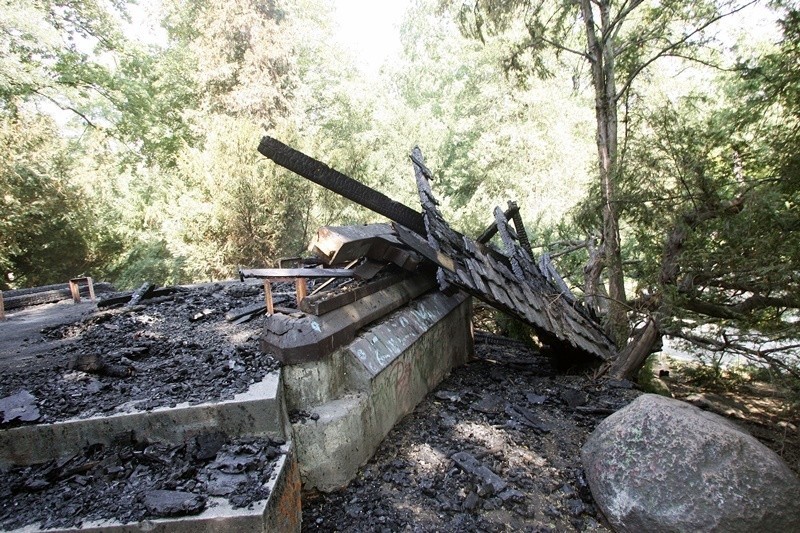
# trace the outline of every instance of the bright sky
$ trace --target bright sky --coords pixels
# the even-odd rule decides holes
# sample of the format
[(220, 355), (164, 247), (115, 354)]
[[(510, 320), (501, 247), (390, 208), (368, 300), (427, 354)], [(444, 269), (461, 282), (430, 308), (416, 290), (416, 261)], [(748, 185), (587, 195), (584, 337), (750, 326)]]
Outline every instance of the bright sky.
[[(334, 21), (333, 25), (334, 33), (338, 41), (353, 53), (359, 67), (366, 74), (376, 74), (385, 60), (401, 50), (400, 39), (400, 26), (404, 14), (411, 4), (411, 0), (332, 0)], [(144, 42), (163, 46), (166, 42), (166, 33), (157, 23), (161, 4), (160, 0), (153, 0), (128, 7), (132, 20), (129, 30), (132, 36)]]
[(383, 62), (401, 49), (400, 42), (400, 25), (405, 12), (411, 4), (411, 0), (334, 0), (335, 16), (334, 30), (337, 37), (345, 46), (353, 51), (359, 66), (364, 73), (376, 74)]

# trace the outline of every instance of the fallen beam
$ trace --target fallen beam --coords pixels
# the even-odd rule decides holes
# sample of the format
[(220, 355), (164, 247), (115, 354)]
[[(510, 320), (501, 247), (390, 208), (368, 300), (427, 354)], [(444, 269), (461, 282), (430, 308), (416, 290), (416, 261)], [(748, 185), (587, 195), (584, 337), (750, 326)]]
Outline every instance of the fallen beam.
[(403, 277), (399, 276), (388, 276), (383, 278), (334, 296), (323, 294), (312, 295), (302, 300), (299, 306), (302, 311), (318, 316), (322, 315), (354, 302), (364, 297), (368, 296), (402, 281)]
[(275, 280), (282, 279), (305, 278), (349, 278), (354, 276), (353, 270), (349, 269), (328, 269), (308, 268), (286, 269), (276, 268), (268, 269), (239, 269), (240, 278), (250, 278), (271, 279)]
[[(73, 297), (73, 293), (71, 291), (68, 284), (60, 284), (43, 287), (5, 291), (4, 294), (6, 311), (42, 304), (56, 302)], [(94, 287), (97, 292), (108, 292), (114, 290), (113, 286), (108, 283), (102, 282), (94, 284)], [(80, 296), (89, 296), (88, 287), (84, 286), (80, 288)]]
[[(103, 299), (97, 302), (98, 309), (115, 306), (117, 305), (128, 304), (131, 300), (134, 293), (130, 292), (120, 296)], [(175, 287), (165, 287), (165, 288), (153, 290), (146, 295), (142, 300), (152, 303), (152, 300), (163, 297), (169, 296), (179, 291), (179, 289)]]
[(324, 226), (319, 228), (308, 249), (321, 258), (325, 264), (331, 264), (359, 260), (364, 257), (378, 261), (390, 262), (408, 271), (415, 271), (421, 262), (422, 258), (397, 239), (394, 231), (389, 224), (381, 223), (358, 226)]
[(259, 152), (279, 165), (299, 175), (391, 220), (399, 223), (420, 234), (425, 234), (425, 228), (421, 214), (408, 207), (369, 187), (286, 145), (266, 135), (261, 141), (258, 148)]

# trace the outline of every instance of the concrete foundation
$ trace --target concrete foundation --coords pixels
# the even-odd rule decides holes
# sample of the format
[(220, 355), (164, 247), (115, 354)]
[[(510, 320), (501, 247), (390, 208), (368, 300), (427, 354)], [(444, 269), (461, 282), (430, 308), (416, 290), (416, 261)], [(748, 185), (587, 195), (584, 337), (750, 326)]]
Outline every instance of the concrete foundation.
[[(359, 311), (358, 317), (372, 316), (373, 323), (359, 322), (360, 330), (326, 354), (314, 353), (318, 360), (286, 365), (232, 400), (120, 414), (21, 427), (0, 431), (0, 467), (34, 464), (79, 452), (85, 446), (97, 443), (109, 444), (119, 434), (133, 432), (138, 438), (177, 443), (211, 430), (223, 432), (230, 437), (267, 436), (287, 441), (288, 452), (275, 470), (270, 498), (248, 509), (232, 509), (226, 499), (210, 498), (208, 508), (200, 515), (130, 524), (109, 523), (85, 524), (81, 531), (111, 532), (167, 531), (171, 532), (300, 531), (301, 512), (301, 486), (329, 491), (346, 485), (369, 458), (395, 423), (408, 413), (454, 368), (472, 356), (471, 301), (463, 292), (449, 297), (437, 291), (422, 294), (429, 281), (390, 287), (389, 295), (400, 296), (382, 302), (381, 292), (342, 312)], [(287, 412), (300, 409), (314, 415), (309, 419), (289, 425)], [(39, 531), (35, 525), (18, 531)], [(282, 318), (290, 330), (292, 321)]]
[(301, 476), (305, 489), (315, 488), (326, 491), (342, 487), (352, 480), (360, 466), (371, 457), (379, 444), (398, 420), (410, 412), (453, 368), (462, 364), (472, 355), (472, 337), (470, 325), (471, 301), (464, 295), (448, 296), (436, 291), (416, 300), (391, 315), (381, 322), (361, 331), (354, 341), (320, 361), (284, 367), (284, 386), (288, 409), (309, 411), (315, 417), (291, 425), (293, 440), (296, 444)]

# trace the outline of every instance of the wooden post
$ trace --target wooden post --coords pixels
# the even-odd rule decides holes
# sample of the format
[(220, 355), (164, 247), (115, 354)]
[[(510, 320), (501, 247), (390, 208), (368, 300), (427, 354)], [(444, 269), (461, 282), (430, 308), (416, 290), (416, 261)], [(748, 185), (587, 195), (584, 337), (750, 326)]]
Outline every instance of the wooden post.
[(274, 306), (271, 287), (271, 283), (270, 279), (264, 279), (265, 301), (267, 312), (270, 315), (274, 314)]
[(296, 298), (298, 309), (299, 309), (301, 301), (306, 297), (307, 293), (307, 282), (306, 278), (296, 278), (295, 282), (296, 286)]
[(96, 301), (93, 285), (93, 281), (92, 277), (85, 277), (86, 281), (87, 281), (90, 298), (92, 302)]
[(5, 320), (4, 304), (2, 291), (0, 291), (0, 320)]
[(69, 287), (74, 303), (80, 303), (81, 299), (79, 289), (77, 282), (79, 278), (74, 278), (69, 280)]
[(83, 282), (87, 283), (89, 295), (92, 302), (96, 301), (93, 285), (93, 281), (91, 277), (80, 277), (76, 278), (69, 279), (69, 286), (70, 290), (74, 303), (81, 303), (80, 288), (79, 283)]

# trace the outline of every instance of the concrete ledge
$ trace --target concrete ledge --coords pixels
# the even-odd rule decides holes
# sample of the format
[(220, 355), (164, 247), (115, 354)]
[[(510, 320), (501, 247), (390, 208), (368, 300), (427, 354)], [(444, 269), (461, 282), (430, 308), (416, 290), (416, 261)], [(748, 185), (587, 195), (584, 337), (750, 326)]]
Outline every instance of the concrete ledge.
[(340, 349), (325, 357), (323, 362), (318, 361), (282, 366), (283, 382), (292, 384), (284, 387), (284, 396), (288, 411), (305, 409), (309, 406), (319, 405), (367, 388), (370, 377), (362, 365), (354, 359), (349, 351), (344, 349)]
[(276, 358), (287, 364), (293, 364), (319, 360), (352, 340), (360, 329), (396, 310), (434, 287), (436, 283), (432, 276), (418, 276), (401, 281), (377, 293), (365, 297), (345, 306), (320, 316), (305, 315), (301, 319), (279, 314), (273, 315), (267, 320), (261, 340), (261, 351), (274, 354)]
[(269, 373), (262, 381), (251, 386), (246, 392), (236, 395), (232, 400), (194, 405), (180, 404), (173, 408), (166, 407), (148, 411), (143, 411), (21, 427), (0, 431), (0, 466), (35, 464), (77, 452), (86, 446), (96, 443), (109, 444), (117, 435), (133, 432), (137, 437), (176, 443), (181, 442), (194, 435), (211, 430), (220, 431), (232, 438), (243, 436), (266, 436), (285, 439), (285, 408), (280, 392), (282, 388), (280, 371)]
[[(356, 340), (330, 357), (312, 364), (331, 369), (299, 374), (285, 373), (285, 389), (297, 407), (318, 416), (317, 420), (309, 419), (292, 425), (293, 438), (297, 448), (301, 478), (306, 489), (316, 488), (327, 492), (342, 487), (352, 480), (360, 466), (372, 456), (380, 443), (393, 426), (416, 406), (452, 369), (466, 362), (472, 356), (471, 301), (463, 294), (449, 296), (436, 292), (425, 296), (361, 333)], [(337, 374), (333, 367), (341, 367), (348, 358), (353, 364), (356, 377), (350, 383), (352, 390), (340, 397), (316, 405), (319, 395), (304, 393), (318, 387), (327, 389), (331, 386), (324, 381)]]
[(177, 518), (148, 520), (137, 523), (122, 524), (117, 522), (86, 522), (81, 528), (40, 530), (36, 525), (14, 530), (17, 533), (26, 533), (44, 531), (51, 533), (71, 533), (75, 532), (104, 533), (130, 533), (151, 532), (188, 533), (301, 532), (301, 512), (300, 481), (296, 458), (290, 442), (283, 449), (287, 452), (278, 459), (274, 472), (268, 483), (270, 493), (268, 499), (254, 503), (248, 508), (234, 509), (226, 498), (209, 498), (207, 507), (201, 514)]

